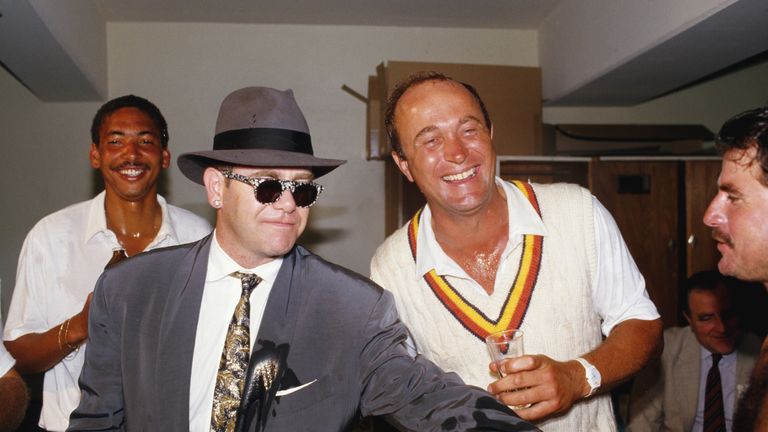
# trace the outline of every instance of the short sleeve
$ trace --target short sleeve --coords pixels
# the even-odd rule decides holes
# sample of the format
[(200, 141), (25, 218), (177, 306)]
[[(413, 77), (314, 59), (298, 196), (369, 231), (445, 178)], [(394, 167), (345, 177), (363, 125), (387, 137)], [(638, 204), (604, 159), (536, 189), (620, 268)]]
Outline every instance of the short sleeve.
[(593, 196), (593, 213), (595, 228), (595, 238), (597, 262), (596, 266), (597, 271), (592, 288), (592, 299), (594, 307), (603, 320), (602, 327), (603, 334), (607, 336), (616, 325), (629, 319), (652, 320), (659, 318), (658, 310), (648, 296), (645, 286), (645, 280), (639, 271), (613, 218), (606, 208)]

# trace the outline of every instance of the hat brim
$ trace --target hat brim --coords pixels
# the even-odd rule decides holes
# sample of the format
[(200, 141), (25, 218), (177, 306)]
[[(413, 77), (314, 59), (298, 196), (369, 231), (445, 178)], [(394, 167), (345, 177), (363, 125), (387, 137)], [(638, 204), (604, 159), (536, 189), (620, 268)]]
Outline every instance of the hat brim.
[(306, 168), (313, 172), (315, 178), (321, 177), (348, 161), (343, 160), (318, 158), (312, 155), (297, 152), (269, 149), (243, 149), (241, 150), (219, 150), (185, 153), (179, 156), (177, 160), (179, 168), (186, 177), (199, 184), (203, 185), (203, 174), (206, 168), (218, 165), (228, 165), (258, 167), (293, 168)]

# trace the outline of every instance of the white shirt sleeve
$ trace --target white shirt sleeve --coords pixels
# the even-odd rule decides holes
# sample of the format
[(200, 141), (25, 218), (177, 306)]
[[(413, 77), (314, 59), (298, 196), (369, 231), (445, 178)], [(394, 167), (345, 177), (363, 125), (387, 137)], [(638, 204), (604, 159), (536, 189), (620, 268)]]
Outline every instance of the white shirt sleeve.
[(614, 326), (623, 321), (630, 319), (651, 320), (659, 318), (658, 311), (649, 297), (645, 288), (645, 282), (636, 265), (629, 251), (613, 218), (606, 208), (593, 196), (593, 213), (595, 230), (596, 262), (597, 273), (594, 279), (592, 289), (592, 301), (596, 311), (603, 318), (602, 331), (605, 336), (609, 335)]
[[(37, 226), (28, 235), (23, 244), (19, 257), (16, 281), (3, 336), (3, 340), (14, 340), (23, 335), (30, 333), (47, 331), (50, 327), (44, 313), (43, 301), (39, 296), (40, 290), (47, 286), (46, 279), (52, 280), (47, 271), (49, 266), (47, 254), (43, 252), (45, 248), (36, 239), (40, 236), (36, 234)], [(65, 299), (60, 300), (63, 304)]]
[[(15, 360), (5, 348), (4, 344), (0, 340), (0, 377), (4, 376), (15, 364)], [(3, 322), (2, 315), (0, 312), (0, 335), (3, 331)]]

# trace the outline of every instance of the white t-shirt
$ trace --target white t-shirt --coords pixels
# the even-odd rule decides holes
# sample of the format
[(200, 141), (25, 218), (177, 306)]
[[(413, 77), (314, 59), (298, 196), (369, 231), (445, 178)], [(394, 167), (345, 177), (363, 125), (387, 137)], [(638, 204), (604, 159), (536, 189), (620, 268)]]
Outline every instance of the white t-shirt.
[[(107, 228), (105, 209), (105, 191), (90, 200), (73, 205), (42, 218), (29, 232), (22, 247), (17, 268), (16, 283), (3, 336), (3, 340), (14, 340), (26, 334), (46, 332), (81, 311), (84, 303), (115, 249), (121, 248), (115, 234)], [(86, 343), (78, 350), (73, 352), (45, 373), (43, 389), (43, 404), (39, 425), (46, 430), (64, 431), (69, 424), (69, 415), (79, 403), (80, 395), (78, 380), (83, 365)], [(211, 226), (206, 220), (186, 210), (167, 204), (164, 198), (158, 195), (157, 199), (162, 211), (162, 224), (156, 237), (145, 250), (197, 241), (211, 232)]]

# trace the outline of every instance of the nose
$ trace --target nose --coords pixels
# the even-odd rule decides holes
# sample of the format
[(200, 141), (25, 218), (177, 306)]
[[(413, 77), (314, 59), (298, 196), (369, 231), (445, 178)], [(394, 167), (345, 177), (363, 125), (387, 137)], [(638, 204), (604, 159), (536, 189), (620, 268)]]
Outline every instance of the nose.
[(712, 200), (706, 210), (704, 214), (703, 219), (704, 224), (710, 227), (715, 227), (720, 225), (723, 223), (724, 219), (721, 209), (721, 202), (724, 198), (722, 193), (718, 193)]
[(725, 326), (723, 321), (720, 315), (715, 315), (713, 319), (713, 325), (716, 332), (720, 333), (724, 333), (725, 331)]
[(138, 158), (139, 152), (139, 144), (137, 140), (128, 140), (124, 147), (124, 151), (125, 155), (130, 159), (128, 160), (134, 160)]
[(297, 209), (297, 205), (296, 204), (292, 193), (290, 189), (286, 189), (282, 191), (282, 192), (278, 200), (273, 203), (272, 206), (287, 213), (291, 213)]
[(454, 136), (452, 136), (445, 140), (444, 149), (444, 160), (457, 164), (461, 164), (466, 159), (467, 155), (466, 149), (462, 140)]

